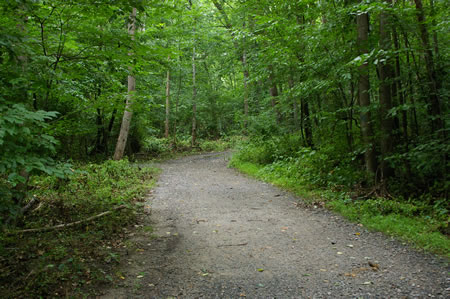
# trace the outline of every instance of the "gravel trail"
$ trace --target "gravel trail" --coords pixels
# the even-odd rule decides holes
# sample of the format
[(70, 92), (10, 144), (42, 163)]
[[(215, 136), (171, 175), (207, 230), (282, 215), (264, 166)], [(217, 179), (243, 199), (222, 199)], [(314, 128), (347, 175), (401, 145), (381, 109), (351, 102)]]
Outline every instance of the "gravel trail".
[[(166, 162), (160, 165), (163, 170), (158, 183), (147, 203), (152, 208), (142, 219), (142, 227), (130, 236), (128, 243), (128, 257), (122, 261), (121, 283), (105, 292), (103, 298), (450, 298), (450, 268), (446, 261), (414, 249), (379, 233), (369, 232), (363, 227), (351, 223), (323, 209), (305, 209), (296, 204), (299, 199), (268, 184), (248, 178), (227, 167), (228, 153), (198, 155)], [(154, 231), (149, 230), (149, 225), (154, 226)]]

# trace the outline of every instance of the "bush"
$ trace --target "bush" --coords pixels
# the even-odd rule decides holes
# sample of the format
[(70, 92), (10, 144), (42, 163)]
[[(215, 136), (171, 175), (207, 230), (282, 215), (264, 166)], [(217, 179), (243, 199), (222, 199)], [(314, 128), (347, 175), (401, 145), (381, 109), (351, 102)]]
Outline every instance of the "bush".
[(233, 157), (232, 163), (248, 162), (266, 166), (261, 171), (261, 176), (268, 175), (295, 179), (299, 184), (320, 187), (350, 187), (357, 184), (364, 178), (364, 174), (358, 167), (353, 160), (352, 154), (345, 153), (341, 154), (335, 151), (333, 147), (328, 147), (318, 150), (300, 146), (300, 138), (296, 136), (289, 135), (270, 139), (265, 141), (256, 139), (241, 143), (238, 147), (238, 151)]
[(142, 148), (144, 152), (151, 155), (158, 156), (169, 151), (170, 151), (170, 141), (169, 139), (153, 137), (148, 137), (143, 141)]

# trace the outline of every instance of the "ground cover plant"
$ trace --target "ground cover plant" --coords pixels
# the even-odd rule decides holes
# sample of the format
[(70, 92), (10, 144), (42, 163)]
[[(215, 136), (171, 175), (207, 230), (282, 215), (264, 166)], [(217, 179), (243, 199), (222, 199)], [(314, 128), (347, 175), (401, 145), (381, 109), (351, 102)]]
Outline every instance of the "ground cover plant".
[[(125, 160), (119, 161), (108, 161), (98, 164), (90, 163), (74, 168), (74, 173), (64, 178), (41, 175), (32, 177), (29, 184), (30, 192), (38, 201), (23, 215), (14, 220), (14, 224), (4, 228), (0, 241), (0, 266), (2, 270), (0, 276), (0, 296), (4, 298), (21, 297), (58, 297), (73, 294), (82, 295), (81, 290), (85, 290), (89, 285), (112, 280), (114, 266), (121, 258), (116, 249), (124, 232), (136, 219), (136, 214), (142, 209), (142, 201), (153, 185), (158, 171), (150, 167), (140, 168)], [(110, 214), (66, 228), (52, 229), (57, 225), (80, 221), (110, 210)], [(51, 230), (39, 232), (22, 232), (34, 228), (50, 228)]]

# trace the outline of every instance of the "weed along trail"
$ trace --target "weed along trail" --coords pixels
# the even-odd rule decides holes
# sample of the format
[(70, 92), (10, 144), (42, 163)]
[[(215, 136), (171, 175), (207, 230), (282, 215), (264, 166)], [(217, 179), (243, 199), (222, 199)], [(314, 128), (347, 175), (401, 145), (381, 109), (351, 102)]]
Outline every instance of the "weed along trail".
[(146, 203), (150, 208), (135, 233), (126, 241), (128, 254), (121, 261), (121, 266), (115, 278), (115, 286), (104, 291), (103, 298), (341, 298), (450, 298), (449, 268), (445, 261), (428, 254), (422, 253), (379, 233), (369, 232), (359, 225), (350, 223), (324, 209), (306, 209), (297, 204), (300, 200), (270, 185), (246, 177), (227, 167), (228, 153), (222, 154), (204, 154), (165, 162), (160, 166), (163, 170), (157, 187)]

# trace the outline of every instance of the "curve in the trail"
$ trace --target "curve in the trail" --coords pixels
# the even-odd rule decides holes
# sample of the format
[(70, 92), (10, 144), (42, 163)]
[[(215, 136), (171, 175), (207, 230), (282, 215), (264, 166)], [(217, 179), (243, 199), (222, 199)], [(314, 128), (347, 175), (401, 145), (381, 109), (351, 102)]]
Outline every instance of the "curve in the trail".
[(161, 165), (163, 170), (158, 186), (148, 200), (152, 215), (142, 221), (151, 220), (156, 230), (151, 235), (144, 230), (132, 237), (137, 249), (125, 260), (123, 274), (127, 278), (122, 287), (109, 290), (105, 297), (120, 298), (337, 298), (423, 298), (427, 297), (446, 298), (450, 297), (449, 268), (444, 261), (430, 255), (418, 252), (399, 242), (378, 233), (369, 232), (359, 225), (350, 223), (325, 210), (298, 208), (298, 199), (270, 185), (246, 177), (227, 167), (228, 153), (193, 156), (167, 162)]

